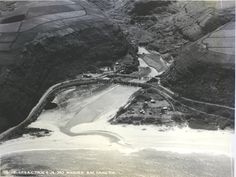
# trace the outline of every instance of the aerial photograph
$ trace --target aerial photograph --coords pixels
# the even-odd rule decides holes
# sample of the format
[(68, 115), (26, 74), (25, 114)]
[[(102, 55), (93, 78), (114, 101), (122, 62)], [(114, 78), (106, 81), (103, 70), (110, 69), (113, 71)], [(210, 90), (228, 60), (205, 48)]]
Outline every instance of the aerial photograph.
[(236, 144), (234, 131), (235, 125), (235, 0), (79, 0), (0, 0), (0, 177), (175, 177), (234, 177), (235, 173), (234, 156), (236, 152)]

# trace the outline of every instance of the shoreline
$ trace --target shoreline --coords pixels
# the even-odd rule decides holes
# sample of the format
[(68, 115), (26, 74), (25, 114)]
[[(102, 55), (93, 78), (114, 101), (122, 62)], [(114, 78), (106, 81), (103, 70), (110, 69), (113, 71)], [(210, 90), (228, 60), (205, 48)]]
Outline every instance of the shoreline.
[[(0, 145), (0, 154), (2, 156), (16, 152), (24, 151), (57, 150), (71, 150), (75, 149), (80, 150), (84, 149), (95, 150), (105, 150), (109, 151), (116, 150), (124, 154), (128, 154), (142, 151), (147, 149), (151, 149), (160, 152), (171, 152), (181, 154), (190, 154), (197, 153), (195, 154), (216, 155), (216, 156), (223, 155), (228, 157), (232, 157), (231, 146), (232, 148), (232, 141), (234, 133), (233, 130), (199, 130), (186, 127), (181, 128), (177, 127), (173, 127), (169, 129), (163, 126), (147, 125), (136, 126), (134, 125), (121, 125), (123, 124), (113, 125), (108, 122), (116, 113), (119, 108), (118, 107), (113, 110), (102, 114), (97, 118), (91, 122), (86, 122), (68, 127), (73, 136), (71, 136), (59, 130), (69, 122), (66, 122), (62, 125), (59, 124), (64, 117), (64, 111), (74, 112), (69, 105), (68, 110), (51, 110), (43, 112), (37, 120), (28, 127), (33, 128), (43, 128), (51, 131), (50, 136), (46, 136), (37, 138), (28, 135), (7, 141)], [(108, 136), (114, 136), (111, 140)], [(87, 100), (77, 100), (79, 102)]]
[[(190, 129), (186, 127), (181, 129), (182, 128), (175, 128), (171, 130), (161, 131), (152, 126), (145, 126), (139, 127), (130, 125), (125, 127), (119, 126), (113, 127), (114, 129), (123, 131), (123, 135), (130, 133), (141, 132), (137, 135), (132, 135), (127, 139), (121, 139), (119, 144), (108, 139), (110, 138), (103, 135), (99, 134), (86, 134), (86, 132), (82, 135), (71, 136), (63, 134), (58, 128), (58, 132), (54, 131), (49, 137), (41, 137), (33, 140), (30, 136), (25, 136), (18, 139), (14, 139), (3, 143), (0, 148), (0, 154), (1, 158), (8, 155), (12, 155), (16, 153), (38, 151), (45, 151), (56, 150), (60, 151), (69, 150), (82, 150), (105, 151), (119, 151), (119, 152), (127, 155), (140, 152), (144, 150), (153, 150), (157, 152), (166, 152), (189, 155), (194, 154), (200, 154), (210, 156), (226, 156), (230, 158), (233, 158), (231, 141), (234, 137), (234, 133), (231, 131), (222, 130), (224, 131), (210, 131), (204, 130), (202, 131)], [(144, 135), (146, 138), (146, 135), (142, 133), (149, 130), (152, 129), (151, 137), (144, 141), (140, 141)], [(200, 143), (199, 138), (196, 142), (197, 136), (203, 139), (202, 144)], [(39, 144), (47, 144), (47, 147), (39, 147)], [(184, 140), (183, 136), (187, 134), (190, 134)], [(135, 144), (129, 144), (132, 140)], [(216, 139), (216, 141), (209, 142), (213, 139)], [(152, 143), (147, 144), (152, 139)], [(224, 139), (224, 143), (219, 141)], [(170, 140), (172, 141), (168, 146), (168, 143)], [(66, 142), (71, 142), (68, 144), (64, 143)], [(141, 130), (146, 127), (146, 130)], [(156, 140), (156, 145), (153, 141)], [(188, 142), (195, 142), (192, 144)], [(92, 144), (91, 141), (95, 141)], [(156, 136), (153, 135), (155, 132)], [(124, 133), (125, 129), (127, 131)], [(90, 142), (87, 141), (90, 139)], [(132, 131), (128, 130), (132, 129)], [(173, 142), (173, 138), (175, 139)], [(182, 141), (186, 143), (180, 142)], [(146, 144), (145, 146), (142, 144)], [(215, 142), (216, 144), (212, 143)]]
[[(64, 115), (63, 111), (58, 109), (45, 111), (41, 114), (36, 113), (37, 118), (33, 121), (28, 117), (30, 128), (42, 128), (52, 131), (51, 135), (34, 139), (27, 135), (22, 137), (3, 142), (0, 147), (0, 151), (4, 152), (4, 145), (8, 152), (12, 142), (13, 149), (17, 149), (15, 145), (19, 145), (19, 151), (25, 149), (37, 149), (38, 144), (47, 144), (51, 150), (59, 146), (65, 150), (77, 147), (76, 149), (94, 149), (94, 147), (101, 149), (107, 148), (107, 150), (119, 150), (122, 152), (138, 152), (145, 149), (154, 149), (158, 151), (165, 151), (179, 153), (188, 153), (223, 154), (230, 157), (232, 153), (231, 150), (231, 141), (233, 134), (233, 130), (211, 130), (191, 129), (186, 127), (182, 128), (173, 127), (167, 130), (161, 130), (159, 126), (151, 125), (143, 125), (139, 126), (122, 124), (112, 125), (108, 121), (116, 114), (120, 107), (127, 104), (128, 100), (124, 94), (128, 93), (129, 97), (139, 89), (137, 86), (146, 84), (132, 82), (137, 87), (126, 87), (127, 83), (120, 81), (125, 85), (115, 86), (113, 85), (97, 93), (91, 97), (86, 97), (82, 99), (78, 97), (74, 102), (69, 102), (72, 106), (65, 109), (73, 114)], [(42, 97), (39, 102), (43, 102), (49, 97), (48, 94), (54, 93), (54, 91), (58, 92), (66, 87), (70, 88), (81, 82), (86, 82), (86, 81), (76, 80), (72, 80), (57, 84), (49, 88), (47, 92)], [(91, 110), (95, 111), (91, 121), (81, 121), (77, 122), (77, 119), (89, 116)], [(118, 81), (98, 79), (98, 81), (109, 83), (120, 84)], [(68, 131), (74, 135), (65, 134), (65, 132), (61, 131), (61, 128), (68, 126), (69, 124)], [(61, 120), (67, 115), (66, 124), (64, 125), (60, 125)], [(37, 108), (42, 108), (42, 105), (37, 106), (31, 111), (32, 115)], [(75, 103), (84, 107), (78, 108), (72, 105)], [(122, 101), (112, 105), (115, 102), (110, 99)], [(97, 82), (95, 81), (86, 80), (90, 83)], [(110, 106), (111, 111), (107, 108)], [(94, 96), (96, 100), (92, 100)], [(110, 141), (111, 137), (114, 141)], [(70, 142), (69, 146), (66, 142)], [(117, 98), (113, 99), (115, 95)], [(109, 100), (108, 102), (103, 100)], [(114, 93), (109, 93), (115, 91)], [(86, 102), (86, 100), (91, 100)], [(192, 144), (191, 142), (196, 142)]]

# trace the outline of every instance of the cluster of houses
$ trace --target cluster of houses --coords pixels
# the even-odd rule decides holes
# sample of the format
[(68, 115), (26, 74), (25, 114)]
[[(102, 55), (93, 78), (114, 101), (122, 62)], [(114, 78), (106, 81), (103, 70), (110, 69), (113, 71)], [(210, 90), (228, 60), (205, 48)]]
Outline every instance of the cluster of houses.
[[(145, 115), (146, 113), (145, 108), (149, 107), (148, 106), (148, 101), (145, 101), (143, 105), (143, 108), (138, 112), (141, 114)], [(160, 114), (166, 114), (169, 109), (167, 106), (163, 106), (161, 109)], [(156, 100), (152, 99), (151, 98), (150, 103), (154, 103), (152, 104), (156, 103)]]
[[(121, 66), (119, 62), (116, 62), (112, 67), (108, 66), (103, 66), (105, 67), (100, 68), (101, 71), (105, 73), (108, 72), (116, 72), (120, 70)], [(121, 70), (120, 72), (122, 72)]]

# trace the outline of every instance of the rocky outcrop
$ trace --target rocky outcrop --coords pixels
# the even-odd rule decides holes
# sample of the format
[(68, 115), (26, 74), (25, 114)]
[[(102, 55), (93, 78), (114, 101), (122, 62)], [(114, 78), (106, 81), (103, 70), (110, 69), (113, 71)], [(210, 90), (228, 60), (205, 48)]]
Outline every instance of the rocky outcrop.
[[(79, 12), (71, 12), (71, 18), (64, 19), (62, 14), (60, 20), (44, 23), (25, 31), (18, 33), (18, 36), (7, 53), (17, 53), (17, 61), (7, 66), (1, 65), (2, 67), (0, 78), (0, 111), (1, 121), (0, 132), (24, 120), (32, 108), (37, 102), (43, 93), (52, 85), (58, 82), (66, 80), (70, 78), (75, 78), (78, 74), (89, 71), (93, 71), (98, 67), (102, 65), (111, 65), (116, 61), (126, 56), (135, 63), (135, 54), (134, 50), (127, 41), (118, 25), (115, 24), (104, 15), (94, 5), (84, 2), (72, 6), (76, 9), (84, 9), (87, 14), (79, 17), (72, 15), (77, 14), (84, 14)], [(25, 25), (26, 19), (21, 26), (37, 23), (37, 18)], [(49, 18), (45, 16), (44, 18)]]
[(217, 9), (208, 5), (202, 1), (197, 2), (193, 3), (188, 3), (183, 6), (184, 10), (176, 14), (175, 19), (174, 17), (175, 25), (177, 28), (183, 35), (183, 36), (191, 41), (194, 41), (198, 39), (208, 33), (213, 31), (224, 24), (234, 19), (234, 7), (232, 7), (228, 9)]

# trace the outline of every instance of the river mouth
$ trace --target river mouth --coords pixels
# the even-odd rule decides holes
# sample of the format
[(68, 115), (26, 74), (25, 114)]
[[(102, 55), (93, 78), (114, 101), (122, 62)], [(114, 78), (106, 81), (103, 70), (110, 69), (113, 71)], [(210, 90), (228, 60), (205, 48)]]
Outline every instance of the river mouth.
[[(61, 99), (66, 106), (61, 107), (43, 112), (36, 121), (29, 125), (29, 128), (47, 129), (51, 131), (49, 136), (33, 139), (26, 135), (17, 139), (5, 142), (0, 148), (1, 154), (6, 154), (23, 151), (37, 150), (44, 149), (42, 150), (59, 149), (63, 150), (70, 149), (116, 150), (126, 154), (141, 151), (145, 149), (154, 149), (158, 151), (164, 151), (185, 154), (198, 153), (202, 153), (210, 155), (223, 155), (231, 157), (232, 153), (231, 151), (233, 132), (229, 130), (225, 131), (196, 130), (186, 127), (172, 127), (149, 125), (139, 125), (141, 126), (119, 124), (115, 125), (110, 124), (109, 120), (113, 118), (121, 106), (125, 106), (135, 92), (141, 88), (118, 85), (111, 85), (96, 92), (90, 96), (82, 98), (73, 94), (77, 92), (75, 88), (61, 93), (56, 99), (59, 103)], [(66, 104), (64, 103), (66, 95), (72, 95), (71, 99), (68, 99)]]
[[(11, 140), (4, 143), (0, 146), (1, 162), (1, 169), (6, 172), (10, 169), (17, 172), (28, 171), (30, 174), (40, 170), (47, 177), (49, 172), (56, 176), (63, 176), (67, 177), (72, 175), (80, 177), (85, 176), (132, 176), (137, 177), (141, 175), (145, 176), (166, 177), (173, 176), (188, 177), (190, 174), (195, 177), (219, 177), (223, 176), (228, 177), (232, 177), (232, 160), (231, 143), (233, 132), (229, 131), (221, 131), (193, 130), (187, 127), (182, 128), (176, 127), (169, 128), (150, 125), (111, 125), (108, 121), (114, 116), (121, 106), (125, 106), (134, 93), (141, 88), (116, 85), (111, 85), (89, 96), (82, 99), (72, 94), (77, 89), (73, 89), (60, 93), (62, 101), (68, 94), (73, 96), (63, 107), (51, 110), (44, 111), (35, 122), (29, 125), (30, 128), (43, 128), (51, 131), (50, 136), (40, 137), (33, 137), (26, 135), (20, 138)], [(223, 167), (224, 170), (220, 170), (219, 166)]]
[[(172, 127), (149, 125), (127, 125), (121, 124), (113, 125), (109, 122), (117, 113), (121, 107), (125, 107), (133, 97), (134, 93), (140, 90), (140, 87), (128, 86), (116, 84), (105, 85), (100, 86), (95, 86), (91, 88), (87, 86), (71, 88), (58, 93), (53, 102), (57, 103), (58, 107), (51, 110), (44, 110), (36, 120), (27, 127), (31, 128), (44, 129), (51, 131), (48, 136), (40, 137), (33, 137), (26, 134), (19, 138), (7, 141), (0, 145), (1, 163), (1, 169), (7, 173), (11, 169), (17, 171), (22, 168), (29, 172), (42, 171), (46, 177), (52, 170), (55, 176), (58, 171), (61, 176), (94, 176), (98, 175), (103, 176), (144, 176), (167, 177), (172, 176), (187, 177), (191, 176), (198, 177), (230, 177), (233, 175), (232, 168), (233, 164), (232, 151), (232, 144), (233, 132), (230, 130), (220, 130), (216, 131), (204, 130), (193, 130), (187, 126), (181, 127)], [(150, 78), (159, 73), (151, 69), (149, 75)], [(142, 80), (134, 79), (133, 82), (145, 82)], [(148, 67), (145, 63), (140, 60), (143, 67)], [(224, 170), (219, 169), (220, 165)]]

